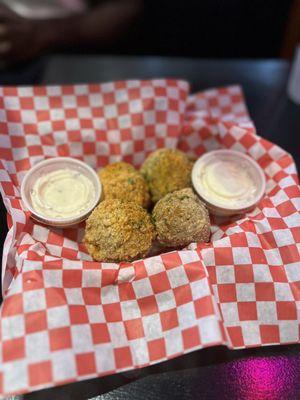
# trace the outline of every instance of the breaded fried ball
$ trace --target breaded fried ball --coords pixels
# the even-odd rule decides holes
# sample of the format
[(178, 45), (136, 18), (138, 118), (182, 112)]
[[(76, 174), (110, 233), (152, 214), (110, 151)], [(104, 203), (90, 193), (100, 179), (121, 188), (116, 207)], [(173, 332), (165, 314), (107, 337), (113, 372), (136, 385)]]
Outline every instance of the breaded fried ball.
[(148, 186), (142, 175), (129, 164), (122, 162), (119, 163), (111, 164), (99, 171), (99, 177), (101, 181), (103, 190), (103, 199), (119, 199), (127, 201), (131, 201), (145, 208), (149, 207), (150, 197)]
[(167, 195), (158, 202), (155, 206), (152, 213), (152, 219), (155, 225), (157, 234), (157, 239), (159, 243), (168, 247), (182, 247), (187, 245), (192, 242), (208, 242), (210, 235), (210, 223), (208, 211), (205, 205), (194, 193), (190, 188), (179, 190)]
[(137, 258), (147, 255), (155, 235), (155, 228), (151, 221), (150, 216), (145, 209), (133, 202), (122, 201), (117, 199), (109, 199), (101, 202), (94, 210), (87, 220), (84, 241), (84, 242), (89, 253), (96, 261), (111, 262), (131, 261)]
[(165, 195), (174, 191), (188, 187), (191, 187), (191, 172), (193, 164), (189, 159), (186, 154), (178, 150), (163, 148), (165, 149), (160, 149), (150, 154), (141, 167), (141, 172), (148, 184), (151, 194), (151, 198), (154, 203), (165, 196)]
[(126, 172), (136, 172), (135, 167), (130, 164), (122, 161), (120, 162), (116, 162), (108, 165), (104, 168), (99, 171), (99, 177), (104, 179), (115, 175), (118, 174)]

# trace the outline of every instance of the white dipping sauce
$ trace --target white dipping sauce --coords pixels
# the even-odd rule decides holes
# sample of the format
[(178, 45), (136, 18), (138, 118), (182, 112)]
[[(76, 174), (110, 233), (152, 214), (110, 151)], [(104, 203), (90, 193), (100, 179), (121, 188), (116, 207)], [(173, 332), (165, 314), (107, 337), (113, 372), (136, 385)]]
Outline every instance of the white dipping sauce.
[(30, 192), (32, 205), (37, 212), (46, 217), (55, 218), (62, 218), (75, 217), (91, 207), (94, 203), (96, 194), (94, 186), (90, 179), (80, 172), (66, 168), (64, 169), (59, 169), (44, 175), (38, 178)]
[(259, 201), (263, 194), (265, 189), (265, 178), (263, 172), (256, 162), (246, 155), (230, 150), (217, 150), (206, 154), (198, 159), (194, 166), (192, 173), (192, 180), (196, 191), (207, 204), (210, 210), (217, 215), (228, 215), (248, 208), (255, 205)]

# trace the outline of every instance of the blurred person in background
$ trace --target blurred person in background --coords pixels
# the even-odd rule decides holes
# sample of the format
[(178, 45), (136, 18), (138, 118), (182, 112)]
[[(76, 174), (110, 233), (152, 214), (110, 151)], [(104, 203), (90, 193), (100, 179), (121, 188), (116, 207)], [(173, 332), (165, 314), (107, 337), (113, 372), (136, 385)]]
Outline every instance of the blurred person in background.
[(33, 59), (48, 50), (80, 49), (82, 51), (91, 48), (105, 48), (115, 44), (126, 32), (139, 13), (141, 4), (140, 0), (40, 0), (0, 0), (0, 64), (9, 65)]

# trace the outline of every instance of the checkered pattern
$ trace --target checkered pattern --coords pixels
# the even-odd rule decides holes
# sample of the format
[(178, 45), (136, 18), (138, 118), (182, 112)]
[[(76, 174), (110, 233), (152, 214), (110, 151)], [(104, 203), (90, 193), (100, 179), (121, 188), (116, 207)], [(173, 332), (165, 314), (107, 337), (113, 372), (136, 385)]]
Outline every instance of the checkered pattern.
[[(29, 392), (38, 389), (150, 365), (203, 347), (221, 344), (234, 348), (299, 342), (300, 274), (299, 270), (300, 216), (300, 195), (294, 163), (290, 155), (275, 145), (257, 136), (248, 115), (241, 91), (238, 87), (215, 89), (188, 97), (188, 84), (180, 81), (155, 80), (119, 82), (101, 85), (90, 85), (0, 89), (0, 187), (8, 214), (9, 233), (6, 240), (3, 261), (3, 279), (4, 301), (1, 308), (0, 325), (0, 392), (4, 395)], [(56, 229), (43, 226), (32, 221), (20, 202), (19, 187), (25, 172), (33, 165), (44, 158), (56, 156), (71, 156), (84, 160), (95, 168), (122, 159), (139, 166), (148, 153), (159, 147), (177, 147), (196, 157), (206, 151), (218, 148), (231, 148), (248, 154), (260, 164), (267, 176), (267, 193), (255, 210), (239, 219), (214, 219), (212, 241), (207, 244), (193, 243), (184, 250), (168, 253), (134, 262), (117, 264), (93, 262), (81, 242), (84, 225), (67, 229)]]

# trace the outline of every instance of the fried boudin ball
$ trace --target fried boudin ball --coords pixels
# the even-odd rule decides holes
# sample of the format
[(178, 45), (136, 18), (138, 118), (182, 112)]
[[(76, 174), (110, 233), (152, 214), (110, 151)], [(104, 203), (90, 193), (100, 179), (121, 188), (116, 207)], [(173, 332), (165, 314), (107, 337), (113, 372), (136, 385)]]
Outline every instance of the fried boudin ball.
[(143, 257), (148, 253), (155, 235), (155, 229), (151, 221), (150, 216), (145, 209), (133, 202), (129, 202), (116, 199), (107, 199), (100, 203), (94, 210), (87, 220), (85, 233), (84, 242), (89, 253), (95, 260), (100, 261), (112, 262), (131, 261), (139, 257)]
[(190, 188), (179, 190), (167, 195), (158, 202), (155, 206), (152, 213), (152, 219), (156, 226), (157, 238), (159, 243), (168, 247), (176, 247), (185, 246), (192, 242), (208, 242), (210, 235), (210, 226), (209, 215), (206, 207), (202, 201), (198, 198)]
[(145, 208), (149, 207), (150, 199), (149, 190), (146, 182), (141, 174), (137, 171), (131, 165), (124, 162), (120, 162), (109, 165), (101, 170), (99, 172), (99, 177), (101, 181), (103, 189), (103, 199), (116, 199), (132, 201), (140, 205)]
[(178, 150), (163, 148), (165, 149), (160, 149), (150, 154), (141, 167), (141, 172), (148, 184), (150, 191), (152, 200), (154, 203), (165, 196), (165, 195), (174, 191), (188, 187), (191, 187), (191, 172), (193, 164), (186, 154)]

